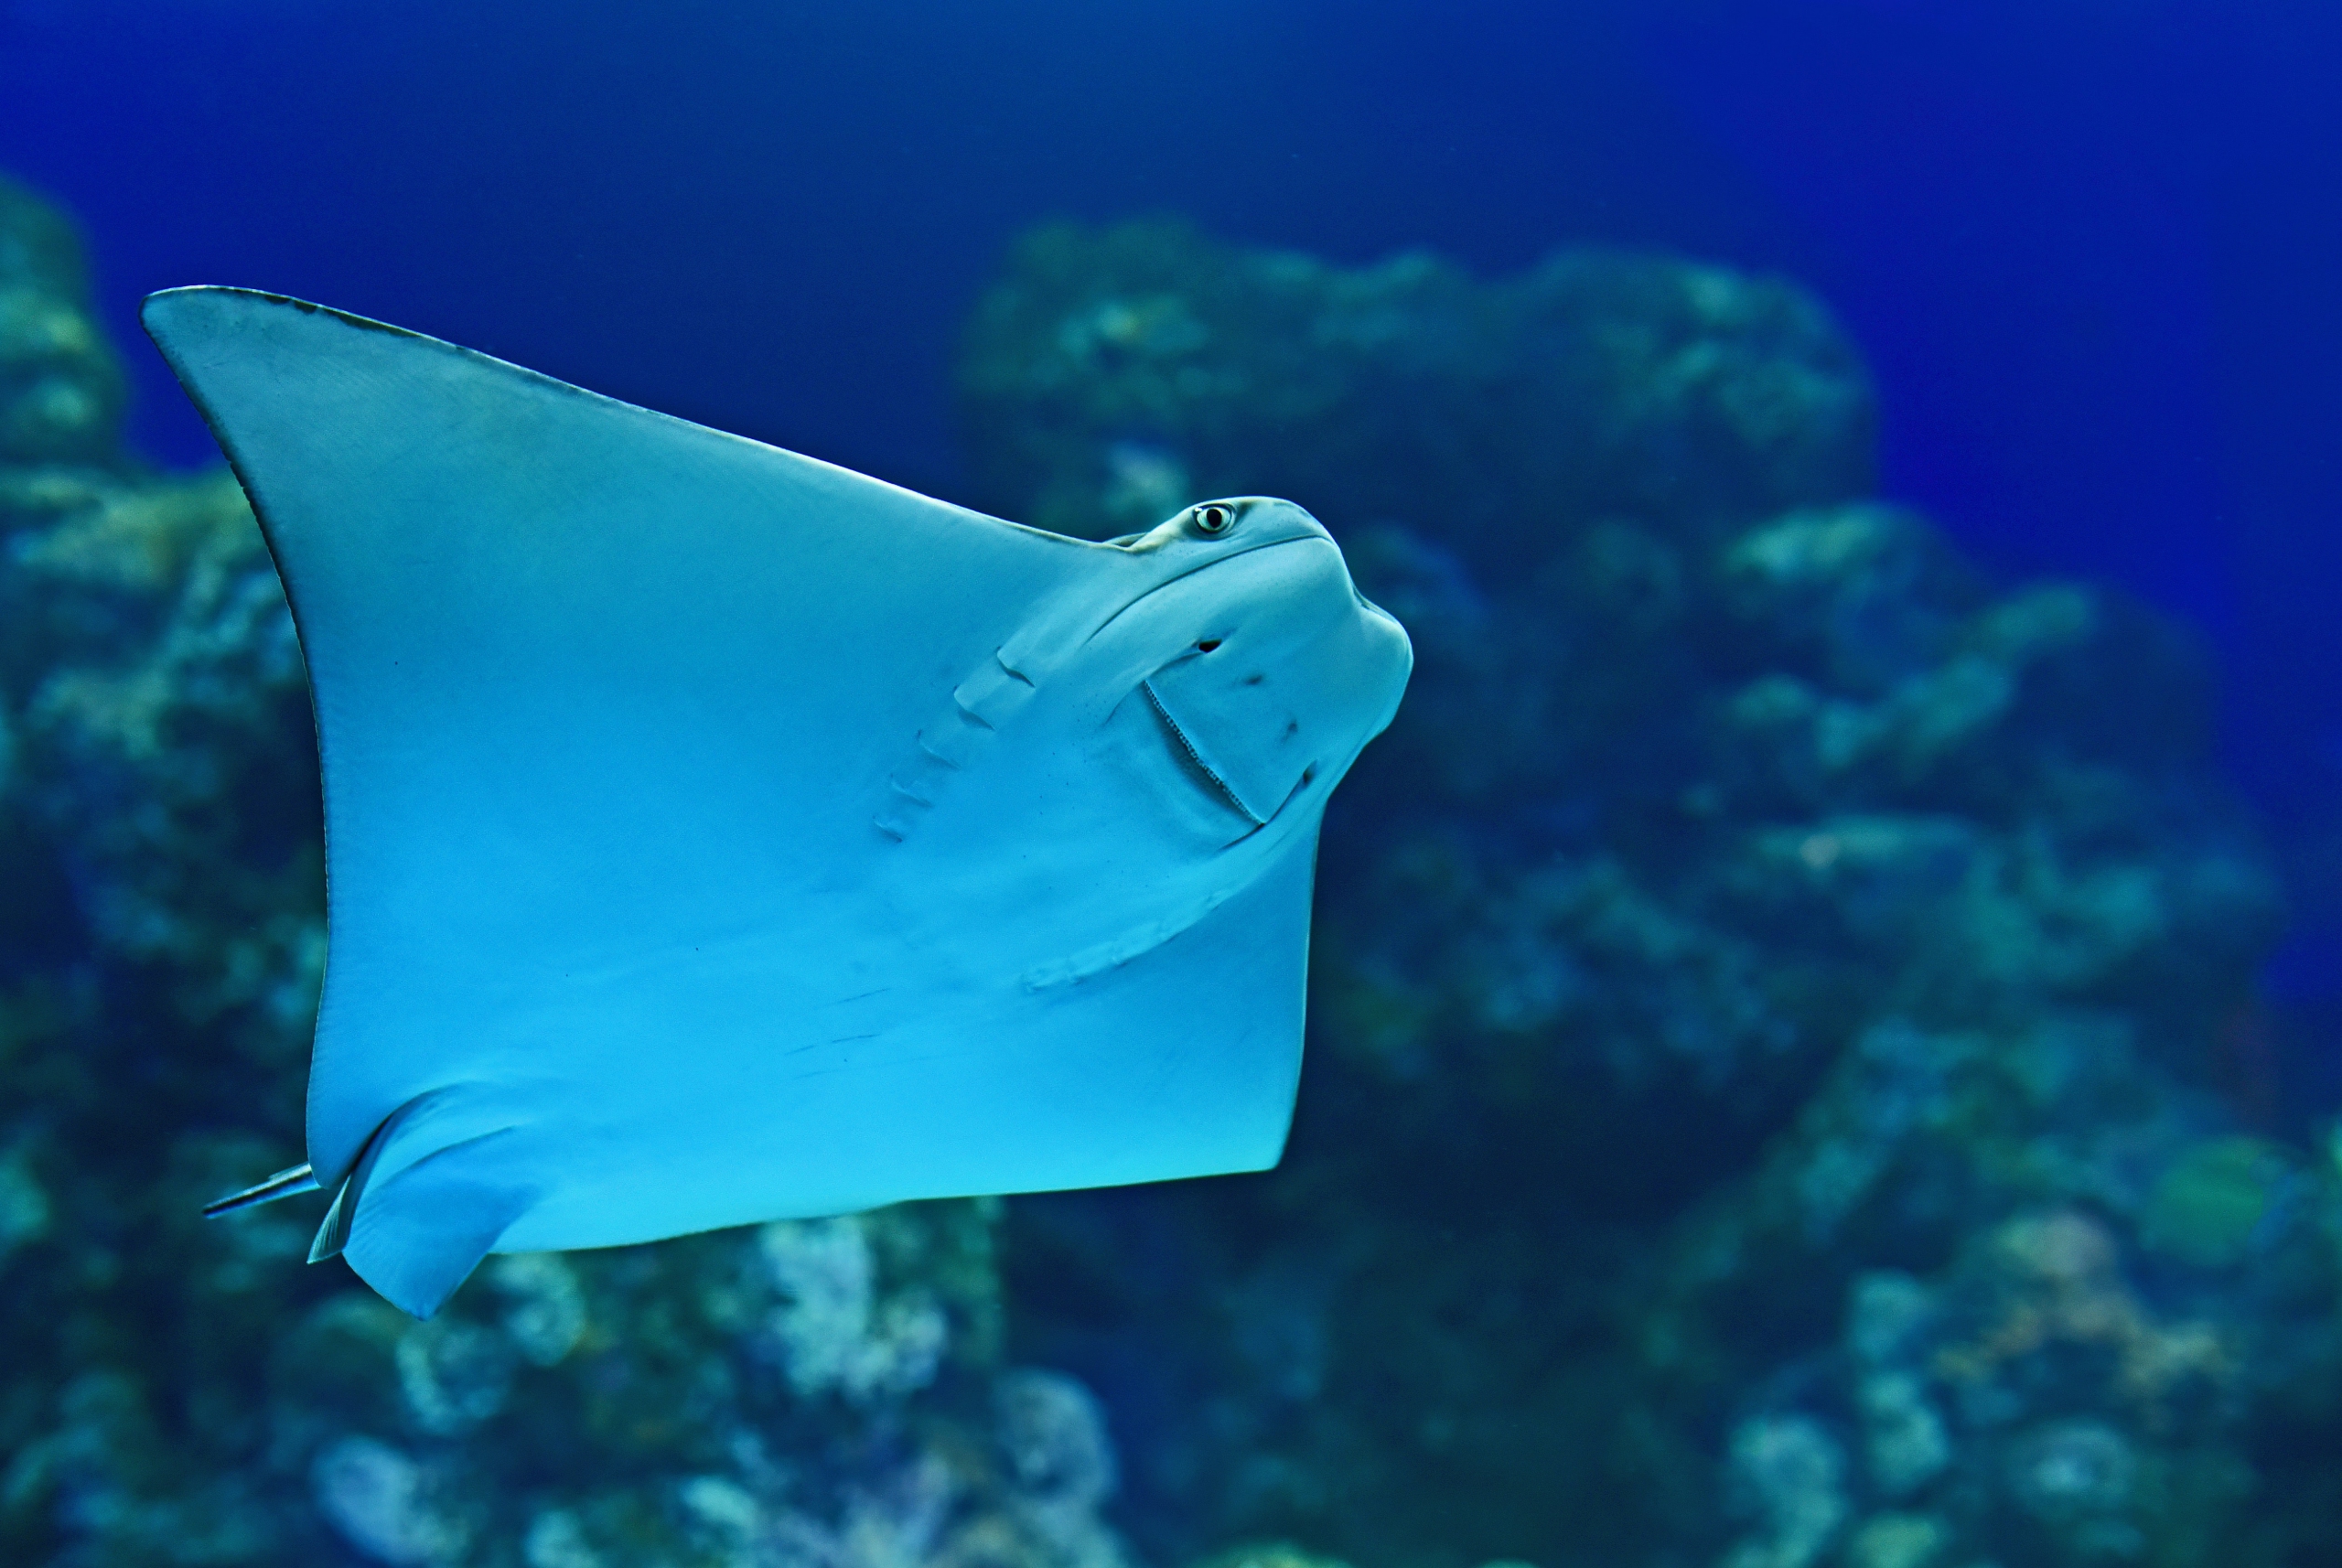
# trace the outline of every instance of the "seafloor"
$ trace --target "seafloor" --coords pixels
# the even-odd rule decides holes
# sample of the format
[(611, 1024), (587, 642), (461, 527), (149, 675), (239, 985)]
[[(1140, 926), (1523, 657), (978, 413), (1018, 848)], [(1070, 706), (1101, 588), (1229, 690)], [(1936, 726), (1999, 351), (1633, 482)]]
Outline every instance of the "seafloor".
[(1046, 527), (1121, 532), (1208, 494), (1280, 492), (1316, 510), (1415, 639), (1419, 671), (1403, 714), (1338, 796), (1324, 843), (1309, 1060), (1291, 1154), (1272, 1176), (1097, 1194), (925, 1205), (599, 1253), (496, 1260), (428, 1325), (387, 1308), (338, 1265), (303, 1267), (313, 1201), (203, 1223), (197, 1203), (298, 1157), (306, 1036), (324, 947), (316, 769), (299, 656), (274, 576), (232, 481), (155, 474), (121, 447), (122, 374), (93, 321), (70, 227), (25, 191), (0, 185), (0, 1560), (11, 1564), (476, 1565), (479, 1568), (1303, 1568), (1333, 1557), (1367, 1568), (2305, 1568), (2342, 1562), (2342, 1149), (2272, 1108), (2253, 971), (2281, 917), (2253, 828), (2207, 762), (2205, 683), (2185, 636), (2090, 584), (1986, 582), (1924, 520), (1872, 498), (1873, 400), (1858, 352), (1794, 285), (1655, 256), (1577, 250), (1497, 285), (1419, 256), (1353, 272), (1158, 227), (1037, 231), (1015, 253), (968, 329), (961, 379), (974, 500)]

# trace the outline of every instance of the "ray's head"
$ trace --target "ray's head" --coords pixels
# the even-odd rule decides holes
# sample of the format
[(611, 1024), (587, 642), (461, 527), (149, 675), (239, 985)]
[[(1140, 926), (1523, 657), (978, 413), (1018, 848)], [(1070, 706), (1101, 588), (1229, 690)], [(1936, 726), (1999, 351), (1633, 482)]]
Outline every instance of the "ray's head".
[(1124, 611), (1141, 676), (1133, 693), (1151, 708), (1191, 781), (1219, 798), (1243, 822), (1264, 826), (1292, 808), (1317, 806), (1363, 747), (1393, 716), (1412, 668), (1412, 647), (1398, 622), (1359, 593), (1332, 535), (1306, 510), (1284, 499), (1244, 496), (1199, 502), (1119, 548), (1156, 556), (1170, 571)]

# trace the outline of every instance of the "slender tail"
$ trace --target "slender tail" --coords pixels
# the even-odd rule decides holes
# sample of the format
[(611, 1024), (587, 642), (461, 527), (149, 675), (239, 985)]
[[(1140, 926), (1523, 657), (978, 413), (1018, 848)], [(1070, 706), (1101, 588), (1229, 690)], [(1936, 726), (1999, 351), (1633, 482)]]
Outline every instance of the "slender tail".
[(278, 1172), (255, 1186), (219, 1198), (204, 1206), (202, 1215), (209, 1219), (318, 1188), (319, 1185), (307, 1163)]

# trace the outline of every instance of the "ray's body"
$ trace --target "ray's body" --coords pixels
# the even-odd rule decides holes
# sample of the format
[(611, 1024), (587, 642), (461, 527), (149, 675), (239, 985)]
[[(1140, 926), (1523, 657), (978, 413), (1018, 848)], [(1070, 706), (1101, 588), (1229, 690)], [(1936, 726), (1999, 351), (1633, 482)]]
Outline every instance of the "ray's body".
[[(1135, 539), (1091, 544), (979, 516), (822, 463), (605, 399), (447, 344), (274, 295), (190, 288), (150, 299), (146, 324), (231, 455), (286, 585), (310, 671), (326, 781), (331, 947), (308, 1097), (311, 1166), (337, 1197), (318, 1240), (408, 1311), (434, 1312), (487, 1251), (605, 1245), (924, 1197), (1101, 1185), (1267, 1167), (1280, 1155), (1299, 1067), (1311, 873), (1326, 795), (1394, 712), (1411, 664), (1404, 632), (1357, 593), (1333, 540), (1297, 506), (1256, 497), (1201, 504)], [(249, 1196), (269, 1197), (304, 1185), (288, 1172)]]

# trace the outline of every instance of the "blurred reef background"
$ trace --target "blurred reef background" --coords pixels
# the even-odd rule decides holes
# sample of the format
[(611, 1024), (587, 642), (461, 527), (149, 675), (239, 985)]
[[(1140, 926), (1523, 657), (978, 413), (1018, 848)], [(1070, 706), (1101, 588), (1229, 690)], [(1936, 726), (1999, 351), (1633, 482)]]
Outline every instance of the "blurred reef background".
[(94, 322), (70, 225), (26, 190), (0, 185), (0, 1560), (34, 1565), (390, 1564), (396, 1568), (2304, 1568), (2342, 1559), (2342, 1142), (2288, 1101), (2252, 975), (2283, 925), (2267, 852), (2208, 759), (2208, 684), (2190, 640), (2146, 609), (2084, 582), (1989, 582), (1922, 519), (1874, 496), (1875, 403), (1861, 357), (1821, 304), (1792, 284), (1656, 255), (1579, 250), (1493, 284), (1419, 254), (1351, 271), (1161, 225), (1036, 231), (1015, 250), (967, 328), (959, 381), (974, 500), (1021, 521), (1099, 537), (1218, 493), (1285, 493), (1318, 512), (1418, 649), (1409, 703), (1334, 802), (1321, 872), (1309, 1064), (1287, 1161), (1262, 1177), (894, 1209), (606, 1252), (495, 1259), (435, 1322), (413, 1324), (334, 1266), (302, 1266), (314, 1208), (297, 1202), (203, 1223), (197, 1204), (298, 1157), (304, 1060), (324, 943), (316, 769), (298, 648), (258, 532), (225, 471), (165, 477), (123, 448), (123, 372)]

